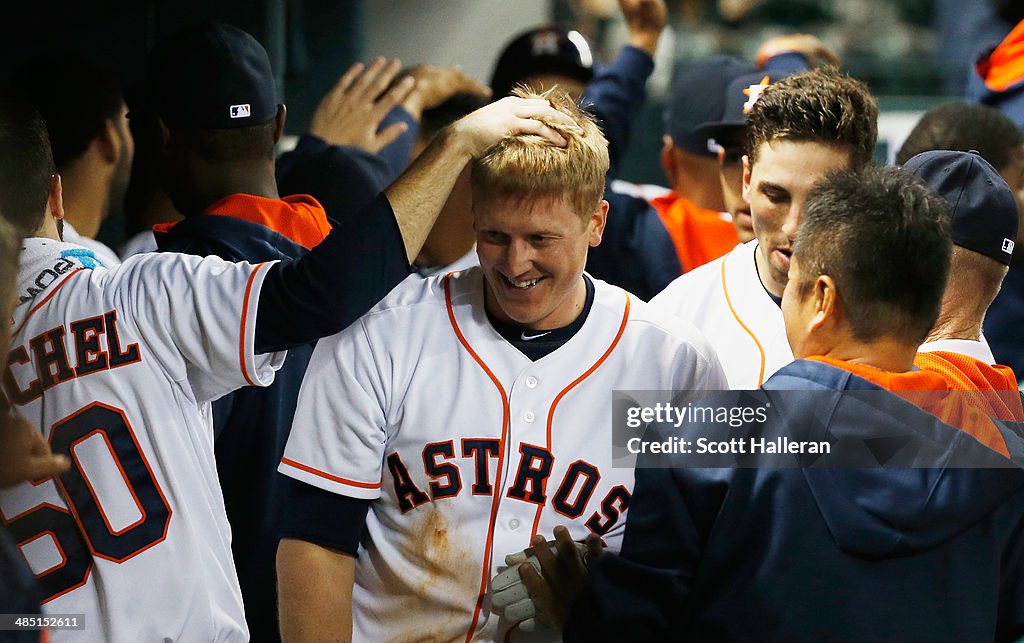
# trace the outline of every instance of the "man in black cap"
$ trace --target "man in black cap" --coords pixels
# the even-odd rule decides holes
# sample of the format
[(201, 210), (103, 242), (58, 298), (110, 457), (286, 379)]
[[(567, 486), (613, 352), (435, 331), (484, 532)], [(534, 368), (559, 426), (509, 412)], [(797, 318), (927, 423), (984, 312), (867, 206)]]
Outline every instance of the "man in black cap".
[[(326, 237), (340, 212), (328, 213), (317, 199), (308, 195), (279, 196), (273, 148), (283, 133), (286, 110), (279, 102), (269, 59), (262, 45), (246, 32), (228, 25), (209, 24), (184, 29), (159, 42), (150, 57), (146, 85), (150, 116), (161, 119), (164, 143), (157, 153), (160, 184), (185, 220), (155, 228), (158, 249), (254, 262), (299, 258)], [(277, 638), (274, 556), (278, 540), (277, 526), (283, 491), (276, 468), (284, 447), (300, 384), (314, 345), (293, 348), (270, 388), (243, 388), (216, 401), (213, 412), (218, 473), (233, 534), (232, 547), (251, 632), (263, 641)], [(350, 85), (378, 92), (390, 82), (398, 68), (379, 59), (362, 75), (350, 74)], [(390, 279), (368, 267), (366, 273), (351, 275), (352, 287), (386, 294)], [(385, 113), (409, 92), (411, 80), (385, 95), (380, 112)], [(353, 206), (359, 206), (381, 187), (369, 182), (363, 190), (350, 189)], [(394, 125), (379, 136), (392, 138), (398, 134)]]
[[(924, 370), (932, 370), (944, 376), (952, 390), (1007, 391), (1006, 395), (985, 396), (994, 417), (1024, 421), (1015, 375), (1009, 366), (998, 365), (982, 334), (982, 326), (986, 312), (999, 290), (1013, 254), (1018, 225), (1017, 205), (1013, 194), (995, 169), (977, 153), (939, 150), (920, 153), (904, 165), (950, 203), (953, 249), (950, 272), (938, 319), (919, 350), (915, 365)], [(1005, 445), (989, 445), (1005, 453)]]
[[(915, 155), (932, 150), (976, 151), (999, 172), (1016, 198), (1018, 210), (1024, 206), (1024, 134), (1013, 121), (994, 107), (978, 104), (950, 103), (936, 107), (925, 114), (907, 137), (896, 156), (896, 163), (902, 165)], [(1024, 347), (1019, 340), (1021, 327), (1024, 322), (1024, 226), (1019, 222), (1013, 257), (998, 293), (985, 314), (983, 333), (997, 361), (1012, 368), (1019, 382), (1024, 381)]]

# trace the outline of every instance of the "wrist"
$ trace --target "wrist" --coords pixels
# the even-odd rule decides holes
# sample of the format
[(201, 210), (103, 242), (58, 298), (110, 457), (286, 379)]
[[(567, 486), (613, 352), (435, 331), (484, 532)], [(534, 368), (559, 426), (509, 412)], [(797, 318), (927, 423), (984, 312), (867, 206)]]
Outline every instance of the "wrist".
[(660, 31), (656, 33), (637, 33), (631, 34), (628, 41), (630, 45), (647, 53), (653, 57), (657, 49), (658, 43), (660, 39)]
[(450, 157), (455, 161), (463, 163), (468, 162), (474, 158), (474, 150), (472, 142), (471, 133), (467, 131), (460, 119), (440, 131), (432, 144), (438, 146), (438, 153)]

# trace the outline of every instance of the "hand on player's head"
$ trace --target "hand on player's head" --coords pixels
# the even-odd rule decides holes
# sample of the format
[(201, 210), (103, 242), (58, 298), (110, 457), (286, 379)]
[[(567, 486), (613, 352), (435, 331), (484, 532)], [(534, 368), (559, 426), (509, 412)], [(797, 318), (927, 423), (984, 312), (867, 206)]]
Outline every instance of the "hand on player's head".
[(38, 430), (22, 417), (12, 412), (5, 412), (0, 417), (0, 488), (6, 488), (22, 482), (40, 479), (65, 472), (70, 468), (70, 462), (66, 456), (53, 454), (48, 443), (42, 437)]
[(507, 97), (474, 111), (449, 127), (452, 135), (471, 158), (478, 158), (506, 136), (518, 134), (533, 134), (541, 136), (559, 147), (566, 147), (567, 141), (559, 131), (580, 131), (580, 126), (569, 116), (554, 108), (547, 99)]

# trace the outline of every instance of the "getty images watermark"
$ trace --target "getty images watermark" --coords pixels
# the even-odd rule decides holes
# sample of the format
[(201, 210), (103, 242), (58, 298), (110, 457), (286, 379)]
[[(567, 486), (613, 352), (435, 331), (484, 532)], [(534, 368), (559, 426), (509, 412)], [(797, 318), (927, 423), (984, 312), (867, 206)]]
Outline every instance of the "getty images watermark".
[[(773, 440), (763, 436), (732, 437), (722, 440), (700, 435), (690, 440), (680, 436), (659, 436), (653, 441), (637, 435), (628, 439), (627, 448), (634, 456), (642, 453), (721, 454), (745, 455), (749, 454), (806, 453), (831, 453), (831, 444), (826, 441), (795, 441), (784, 436), (779, 436)], [(626, 427), (636, 429), (652, 424), (678, 428), (685, 423), (692, 425), (719, 424), (734, 428), (750, 424), (762, 424), (767, 421), (770, 404), (755, 407), (745, 406), (710, 406), (688, 403), (681, 407), (668, 403), (658, 402), (652, 407), (641, 406), (631, 407), (627, 413)]]
[[(901, 392), (899, 397), (883, 390), (839, 391), (785, 391), (760, 389), (752, 391), (615, 391), (613, 395), (613, 461), (615, 466), (657, 467), (750, 468), (840, 467), (984, 468), (1012, 466), (1012, 462), (970, 435), (998, 435), (1021, 431), (1020, 425), (995, 419), (1011, 392), (958, 392), (936, 391)], [(951, 422), (970, 425), (953, 427), (939, 419), (939, 415)]]

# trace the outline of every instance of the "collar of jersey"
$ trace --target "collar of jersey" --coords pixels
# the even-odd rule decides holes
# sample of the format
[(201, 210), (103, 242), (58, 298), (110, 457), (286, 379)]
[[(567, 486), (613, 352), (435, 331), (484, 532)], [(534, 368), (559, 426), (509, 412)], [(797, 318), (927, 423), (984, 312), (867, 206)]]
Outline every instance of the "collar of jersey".
[(104, 266), (91, 250), (76, 245), (43, 238), (29, 238), (24, 240), (19, 261), (17, 283), (19, 303), (16, 311), (16, 315), (23, 305), (30, 302), (61, 284), (70, 275), (81, 269), (91, 269)]

